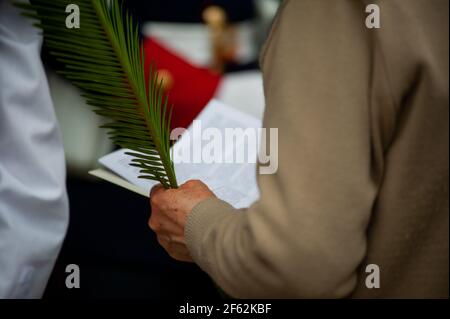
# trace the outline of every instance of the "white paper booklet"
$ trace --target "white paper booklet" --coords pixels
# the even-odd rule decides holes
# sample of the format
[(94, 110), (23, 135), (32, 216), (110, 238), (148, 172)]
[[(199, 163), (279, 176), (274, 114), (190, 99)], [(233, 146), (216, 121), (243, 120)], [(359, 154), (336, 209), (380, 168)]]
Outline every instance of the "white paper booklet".
[[(189, 163), (175, 161), (175, 168), (177, 179), (179, 185), (191, 179), (200, 179), (220, 198), (237, 208), (244, 208), (248, 207), (259, 198), (259, 191), (257, 186), (256, 175), (257, 147), (248, 147), (248, 138), (236, 138), (230, 141), (225, 132), (225, 128), (261, 128), (261, 121), (236, 109), (214, 100), (213, 99), (204, 109), (197, 118), (197, 122), (189, 127), (187, 131), (172, 147), (173, 154), (190, 154), (191, 159)], [(138, 178), (139, 169), (128, 165), (131, 161), (131, 157), (125, 154), (129, 150), (121, 149), (99, 159), (100, 164), (108, 170), (100, 169), (88, 172), (93, 175), (135, 192), (148, 197), (151, 189), (157, 182)], [(221, 145), (223, 162), (217, 161), (213, 163), (205, 163), (201, 158), (201, 153), (205, 151), (205, 145), (210, 144), (211, 140), (205, 139), (200, 132), (207, 128), (217, 128), (222, 133), (223, 141)], [(245, 163), (229, 163), (235, 154), (236, 149), (245, 149)], [(185, 153), (186, 149), (192, 151)], [(198, 129), (201, 124), (201, 131)]]

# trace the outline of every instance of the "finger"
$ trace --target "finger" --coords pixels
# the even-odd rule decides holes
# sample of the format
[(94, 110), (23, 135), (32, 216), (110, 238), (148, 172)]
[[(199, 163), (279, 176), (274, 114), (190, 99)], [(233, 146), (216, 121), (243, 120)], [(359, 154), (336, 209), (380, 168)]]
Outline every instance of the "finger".
[(181, 262), (194, 263), (194, 262), (191, 256), (189, 255), (170, 254), (169, 254), (172, 258), (176, 260)]
[(180, 255), (189, 255), (189, 253), (186, 246), (184, 242), (178, 238), (174, 238), (170, 235), (162, 234), (158, 234), (157, 239), (161, 246), (162, 246), (167, 250), (173, 253)]
[(169, 232), (161, 231), (156, 234), (159, 236), (161, 236), (165, 238), (169, 238), (169, 239), (165, 241), (171, 244), (185, 246), (186, 244), (184, 237), (184, 236), (176, 234), (172, 233), (174, 232)]
[(190, 187), (195, 186), (201, 184), (203, 184), (200, 180), (192, 179), (190, 180), (189, 180), (182, 184), (180, 188)]
[(170, 247), (171, 247), (170, 250), (168, 250), (169, 255), (173, 258), (179, 261), (188, 262), (193, 262), (193, 260), (190, 254), (187, 250), (186, 247), (181, 248), (183, 249), (178, 249), (172, 248), (173, 244), (171, 242)]
[(150, 194), (150, 204), (153, 213), (156, 213), (156, 208), (158, 207), (157, 202), (157, 198), (159, 198), (163, 196), (165, 190), (163, 186), (160, 184), (158, 184), (151, 189)]
[(152, 215), (149, 220), (148, 225), (149, 226), (151, 230), (158, 234), (171, 235), (175, 238), (183, 238), (184, 236), (184, 229), (177, 224), (174, 223), (169, 219), (162, 214), (157, 215), (159, 216)]
[(193, 262), (192, 258), (185, 245), (176, 243), (171, 240), (170, 237), (166, 236), (158, 236), (158, 239), (157, 237), (159, 243), (166, 251), (171, 257), (179, 261), (188, 262)]
[(150, 193), (150, 198), (157, 193), (161, 191), (164, 191), (164, 186), (162, 184), (159, 184), (155, 185), (155, 186), (151, 188)]
[(168, 250), (170, 242), (170, 237), (167, 235), (162, 235), (158, 234), (157, 239), (158, 243), (166, 250)]

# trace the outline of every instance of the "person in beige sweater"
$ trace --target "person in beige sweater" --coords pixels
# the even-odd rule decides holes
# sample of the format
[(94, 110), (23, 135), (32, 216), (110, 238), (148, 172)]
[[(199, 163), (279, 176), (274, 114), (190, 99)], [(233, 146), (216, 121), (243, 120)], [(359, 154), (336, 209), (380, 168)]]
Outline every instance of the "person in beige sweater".
[[(343, 0), (285, 0), (275, 21), (261, 59), (267, 105), (263, 127), (279, 129), (279, 169), (275, 175), (258, 175), (261, 199), (248, 209), (237, 210), (219, 199), (200, 181), (191, 181), (174, 190), (153, 189), (151, 196), (152, 213), (149, 223), (164, 248), (176, 259), (196, 262), (230, 296), (238, 298), (434, 298), (448, 298), (449, 216), (448, 196), (449, 134), (449, 85), (448, 0), (381, 0), (377, 1)], [(372, 3), (379, 5), (381, 17), (380, 29), (366, 27), (366, 6)], [(366, 285), (366, 266), (376, 264), (380, 271), (380, 285), (377, 289)]]

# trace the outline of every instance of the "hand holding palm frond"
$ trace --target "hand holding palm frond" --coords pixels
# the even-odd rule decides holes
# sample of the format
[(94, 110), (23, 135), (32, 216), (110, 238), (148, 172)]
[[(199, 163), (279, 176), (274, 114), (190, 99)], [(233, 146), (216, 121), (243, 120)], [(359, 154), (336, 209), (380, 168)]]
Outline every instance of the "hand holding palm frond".
[[(109, 7), (107, 0), (79, 0), (75, 1), (53, 0), (31, 0), (31, 4), (17, 4), (25, 10), (24, 14), (39, 21), (35, 25), (43, 30), (45, 42), (51, 54), (64, 65), (64, 69), (57, 72), (63, 75), (83, 91), (88, 104), (96, 107), (96, 113), (108, 118), (112, 121), (103, 127), (110, 129), (108, 133), (113, 141), (121, 147), (133, 150), (128, 154), (134, 157), (131, 164), (140, 168), (141, 178), (157, 180), (166, 188), (176, 188), (177, 184), (173, 164), (170, 157), (170, 115), (167, 111), (167, 98), (163, 96), (162, 83), (158, 81), (156, 70), (150, 70), (149, 80), (145, 78), (144, 65), (144, 56), (138, 33), (138, 28), (133, 22), (131, 16), (123, 11), (117, 0), (112, 0)], [(81, 27), (77, 29), (67, 29), (65, 23), (67, 15), (64, 8), (71, 3), (76, 3), (80, 9)]]

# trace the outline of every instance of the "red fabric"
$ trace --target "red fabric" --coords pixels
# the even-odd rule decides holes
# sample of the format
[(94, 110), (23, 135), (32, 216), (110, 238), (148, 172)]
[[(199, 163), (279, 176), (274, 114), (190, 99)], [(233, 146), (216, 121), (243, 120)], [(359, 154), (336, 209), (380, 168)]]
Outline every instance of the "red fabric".
[(147, 78), (151, 62), (153, 62), (158, 70), (165, 70), (169, 71), (173, 79), (173, 85), (168, 91), (169, 105), (173, 105), (172, 128), (182, 127), (187, 128), (207, 104), (213, 97), (220, 82), (221, 76), (217, 75), (206, 69), (197, 67), (189, 63), (181, 57), (165, 48), (153, 38), (146, 38), (144, 41), (145, 57), (145, 67)]

